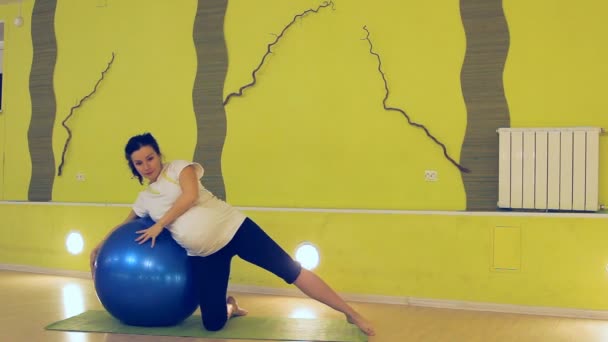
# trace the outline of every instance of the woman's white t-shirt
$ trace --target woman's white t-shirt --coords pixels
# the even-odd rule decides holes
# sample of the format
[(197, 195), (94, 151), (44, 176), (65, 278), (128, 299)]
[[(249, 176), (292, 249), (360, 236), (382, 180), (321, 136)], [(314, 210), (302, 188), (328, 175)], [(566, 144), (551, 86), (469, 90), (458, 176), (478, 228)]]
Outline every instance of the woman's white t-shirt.
[(188, 210), (167, 227), (176, 242), (186, 249), (189, 256), (207, 256), (217, 251), (229, 243), (246, 217), (243, 213), (216, 197), (201, 185), (200, 180), (204, 172), (203, 167), (197, 163), (180, 160), (176, 160), (165, 164), (157, 180), (149, 185), (146, 189), (140, 192), (133, 206), (133, 210), (138, 217), (150, 216), (154, 221), (158, 221), (173, 205), (182, 192), (179, 183), (179, 175), (184, 168), (190, 165), (194, 165), (199, 181), (199, 199), (196, 205)]

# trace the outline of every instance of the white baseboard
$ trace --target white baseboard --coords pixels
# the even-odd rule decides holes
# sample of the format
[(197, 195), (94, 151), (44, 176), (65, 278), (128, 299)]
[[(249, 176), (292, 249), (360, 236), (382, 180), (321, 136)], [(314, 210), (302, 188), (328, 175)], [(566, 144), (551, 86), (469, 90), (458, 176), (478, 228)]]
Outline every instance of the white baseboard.
[(468, 310), (477, 311), (534, 315), (589, 319), (608, 320), (608, 310), (592, 310), (568, 308), (533, 306), (476, 302), (461, 301), (440, 299), (409, 298), (408, 304), (414, 306), (448, 309)]
[[(438, 299), (415, 298), (411, 297), (353, 294), (340, 294), (346, 301), (355, 302), (414, 306), (449, 309), (493, 312), (562, 317), (608, 320), (608, 310), (593, 310), (562, 308), (489, 303)], [(92, 279), (89, 272), (55, 269), (24, 265), (6, 264), (0, 264), (0, 270), (42, 274), (87, 279)], [(230, 284), (228, 290), (231, 292), (296, 297), (306, 297), (303, 293), (294, 288), (288, 289), (235, 284)]]

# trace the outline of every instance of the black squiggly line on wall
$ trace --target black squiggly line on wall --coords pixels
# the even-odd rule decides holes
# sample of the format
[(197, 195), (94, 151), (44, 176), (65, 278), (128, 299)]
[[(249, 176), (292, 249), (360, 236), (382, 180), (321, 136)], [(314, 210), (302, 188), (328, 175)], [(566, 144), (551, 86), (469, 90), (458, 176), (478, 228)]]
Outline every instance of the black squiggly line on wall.
[(386, 104), (390, 94), (390, 92), (385, 74), (382, 68), (382, 61), (379, 54), (373, 50), (373, 44), (370, 38), (370, 32), (365, 25), (363, 28), (367, 34), (365, 38), (369, 44), (370, 48), (369, 52), (377, 58), (378, 62), (378, 70), (381, 75), (385, 89), (385, 96), (382, 102), (384, 110), (392, 111), (401, 113), (406, 119), (409, 125), (422, 129), (431, 140), (441, 147), (444, 155), (448, 160), (462, 172), (468, 173), (470, 170), (460, 164), (449, 155), (446, 146), (433, 135), (432, 135), (427, 127), (422, 124), (413, 121), (407, 113), (402, 108), (391, 107)]
[(100, 77), (95, 84), (93, 88), (87, 95), (80, 99), (78, 103), (75, 106), (71, 107), (70, 112), (62, 122), (62, 125), (66, 130), (68, 134), (68, 138), (66, 140), (61, 157), (61, 162), (59, 166), (57, 175), (60, 176), (62, 175), (63, 167), (65, 163), (65, 158), (68, 148), (70, 142), (72, 138), (72, 133), (71, 129), (67, 126), (67, 122), (73, 115), (76, 109), (80, 108), (84, 102), (90, 98), (94, 94), (95, 94), (100, 84), (104, 79), (105, 75), (109, 70), (114, 62), (115, 54), (112, 52), (112, 56), (106, 67), (102, 72)]
[(243, 91), (255, 85), (257, 81), (257, 73), (263, 65), (267, 57), (272, 53), (271, 48), (278, 43), (285, 33), (298, 19), (303, 17), (310, 13), (317, 13), (323, 8), (334, 6), (333, 0), (322, 4), (316, 9), (309, 9), (299, 14), (295, 15), (291, 22), (285, 26), (281, 32), (276, 36), (275, 40), (267, 45), (267, 50), (257, 67), (252, 71), (252, 81), (245, 85), (241, 86), (237, 92), (233, 92), (228, 95), (224, 101), (223, 105), (227, 105), (231, 98), (237, 96), (243, 96)]

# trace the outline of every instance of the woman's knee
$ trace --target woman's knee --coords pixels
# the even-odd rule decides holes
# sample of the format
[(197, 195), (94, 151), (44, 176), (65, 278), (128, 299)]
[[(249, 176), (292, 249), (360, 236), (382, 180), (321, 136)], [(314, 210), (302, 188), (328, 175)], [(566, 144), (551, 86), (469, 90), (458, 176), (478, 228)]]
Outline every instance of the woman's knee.
[(204, 328), (209, 331), (218, 331), (222, 329), (225, 325), (227, 321), (227, 314), (222, 315), (213, 315), (207, 316), (203, 315), (202, 319)]

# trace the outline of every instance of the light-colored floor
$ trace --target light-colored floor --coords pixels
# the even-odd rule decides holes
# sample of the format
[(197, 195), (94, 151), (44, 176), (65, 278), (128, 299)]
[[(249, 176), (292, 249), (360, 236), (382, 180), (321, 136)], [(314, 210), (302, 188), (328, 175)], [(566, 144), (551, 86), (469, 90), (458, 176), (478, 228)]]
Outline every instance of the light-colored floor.
[[(369, 342), (434, 341), (589, 341), (608, 341), (608, 321), (548, 317), (415, 307), (411, 306), (352, 303), (354, 307), (376, 324), (377, 336), (370, 338)], [(45, 331), (44, 326), (56, 321), (93, 309), (103, 309), (95, 294), (91, 280), (7, 271), (0, 271), (0, 341), (15, 342), (25, 341), (30, 342), (84, 342), (163, 341), (174, 342), (209, 341), (260, 342), (260, 340), (219, 340), (110, 334)], [(310, 299), (242, 294), (235, 293), (241, 305), (249, 310), (251, 315), (284, 317), (321, 318), (341, 318), (339, 314)]]

